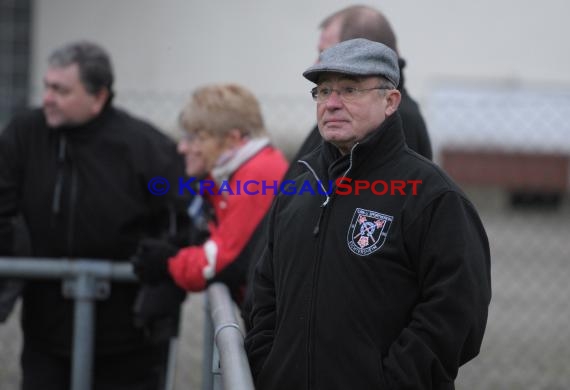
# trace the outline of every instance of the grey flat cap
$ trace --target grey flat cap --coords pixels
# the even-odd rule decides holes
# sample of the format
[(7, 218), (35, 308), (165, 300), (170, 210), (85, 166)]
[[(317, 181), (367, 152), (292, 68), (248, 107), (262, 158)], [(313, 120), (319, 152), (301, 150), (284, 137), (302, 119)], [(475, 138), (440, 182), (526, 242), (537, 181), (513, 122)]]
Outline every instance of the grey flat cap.
[(332, 72), (358, 76), (382, 76), (389, 80), (396, 86), (399, 84), (400, 74), (397, 54), (387, 46), (381, 43), (361, 38), (344, 41), (325, 50), (320, 55), (319, 62), (307, 69), (302, 75), (310, 81), (316, 83), (320, 75), (325, 72)]

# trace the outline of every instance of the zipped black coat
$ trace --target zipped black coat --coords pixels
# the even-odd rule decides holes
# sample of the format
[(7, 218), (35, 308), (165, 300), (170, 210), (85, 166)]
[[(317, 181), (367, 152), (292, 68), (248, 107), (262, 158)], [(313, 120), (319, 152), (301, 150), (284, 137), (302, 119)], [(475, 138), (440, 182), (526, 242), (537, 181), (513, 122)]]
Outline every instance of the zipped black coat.
[[(124, 261), (134, 254), (139, 240), (146, 236), (159, 236), (172, 227), (173, 215), (177, 219), (179, 231), (187, 225), (184, 200), (176, 198), (176, 179), (183, 174), (183, 163), (173, 142), (149, 124), (113, 107), (106, 107), (98, 117), (81, 126), (54, 129), (47, 127), (42, 110), (32, 110), (14, 118), (0, 135), (0, 255), (11, 255), (12, 233), (10, 218), (17, 214), (22, 214), (29, 230), (32, 255), (38, 257), (92, 258)], [(62, 296), (62, 287), (59, 281), (34, 281), (27, 284), (23, 304), (23, 330), (25, 340), (41, 348), (65, 355), (69, 354), (72, 335), (73, 301)], [(110, 298), (97, 302), (95, 344), (98, 355), (140, 347), (145, 344), (143, 331), (133, 326), (133, 303), (139, 288), (137, 283), (112, 283)], [(171, 187), (167, 195), (155, 196), (148, 191), (149, 180), (157, 175), (169, 179)]]
[(315, 189), (320, 181), (326, 184), (321, 192), (329, 192), (328, 182), (343, 176), (350, 179), (354, 190), (355, 179), (375, 184), (374, 191), (381, 194), (385, 188), (382, 182), (401, 188), (402, 181), (421, 181), (415, 195), (411, 184), (391, 194), (378, 195), (369, 190), (349, 195), (347, 186), (327, 197), (318, 192), (278, 196), (270, 215), (267, 249), (256, 269), (253, 288), (252, 328), (246, 337), (246, 348), (258, 390), (411, 389), (453, 389), (458, 367), (478, 354), (484, 333), (491, 294), (489, 246), (485, 231), (475, 209), (462, 192), (436, 165), (406, 148), (398, 113), (387, 118), (381, 126), (363, 142), (353, 147), (351, 155), (341, 156), (335, 147), (326, 142), (305, 160), (305, 172), (295, 179), (297, 188), (308, 182)]

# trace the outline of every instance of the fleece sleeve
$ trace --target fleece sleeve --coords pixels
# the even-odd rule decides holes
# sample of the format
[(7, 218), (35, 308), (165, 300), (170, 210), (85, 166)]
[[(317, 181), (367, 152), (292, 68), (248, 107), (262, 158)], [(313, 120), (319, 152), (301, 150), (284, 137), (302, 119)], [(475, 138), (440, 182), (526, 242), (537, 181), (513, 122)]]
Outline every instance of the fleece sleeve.
[(383, 357), (383, 367), (389, 389), (411, 389), (452, 388), (459, 366), (476, 356), (480, 348), (486, 324), (491, 292), (489, 243), (481, 222), (472, 205), (459, 194), (454, 192), (447, 192), (431, 203), (416, 220), (404, 228), (406, 248), (417, 270), (422, 293), (411, 315), (409, 324), (390, 347), (387, 356)]

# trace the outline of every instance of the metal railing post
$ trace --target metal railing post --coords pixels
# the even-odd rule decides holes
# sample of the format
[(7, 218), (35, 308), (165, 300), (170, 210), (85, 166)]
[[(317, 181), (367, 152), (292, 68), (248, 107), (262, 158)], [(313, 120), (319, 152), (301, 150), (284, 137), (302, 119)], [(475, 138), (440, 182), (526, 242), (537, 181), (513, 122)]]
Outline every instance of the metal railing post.
[(94, 340), (94, 332), (95, 312), (94, 308), (95, 290), (95, 279), (86, 273), (80, 273), (76, 278), (66, 281), (66, 283), (73, 283), (74, 313), (73, 338), (72, 370), (71, 377), (71, 390), (90, 390), (92, 383), (93, 350)]

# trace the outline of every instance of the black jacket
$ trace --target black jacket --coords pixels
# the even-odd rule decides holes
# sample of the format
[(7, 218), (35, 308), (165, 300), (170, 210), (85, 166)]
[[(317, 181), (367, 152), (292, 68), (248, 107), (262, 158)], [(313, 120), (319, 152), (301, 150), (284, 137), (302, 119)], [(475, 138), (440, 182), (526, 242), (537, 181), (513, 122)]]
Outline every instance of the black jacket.
[[(47, 128), (42, 110), (34, 110), (14, 118), (0, 135), (0, 255), (11, 255), (12, 230), (9, 220), (18, 213), (22, 213), (29, 231), (33, 256), (106, 259), (125, 261), (134, 253), (139, 240), (146, 236), (160, 236), (173, 227), (172, 220), (177, 219), (179, 233), (189, 223), (185, 213), (185, 200), (175, 197), (177, 178), (183, 176), (183, 162), (176, 152), (175, 144), (149, 124), (108, 106), (98, 117), (82, 126), (57, 129)], [(28, 284), (24, 295), (23, 310), (24, 339), (53, 351), (69, 354), (72, 334), (73, 301), (62, 297), (60, 281), (39, 281)], [(135, 348), (144, 344), (143, 331), (133, 327), (133, 304), (139, 285), (132, 283), (113, 283), (109, 299), (96, 303), (96, 352), (100, 354)], [(150, 179), (157, 176), (168, 178), (172, 187), (166, 196), (153, 196), (147, 186)]]
[[(411, 149), (430, 160), (433, 159), (431, 143), (425, 122), (423, 118), (418, 105), (415, 100), (411, 97), (405, 88), (405, 83), (403, 70), (405, 66), (405, 60), (399, 58), (400, 74), (400, 83), (398, 88), (401, 92), (402, 97), (398, 110), (402, 119), (404, 137), (407, 145)], [(293, 179), (303, 171), (297, 161), (303, 158), (321, 145), (323, 141), (317, 126), (315, 125), (305, 139), (296, 153), (291, 160), (292, 162), (289, 167), (284, 176), (283, 181)], [(264, 234), (266, 229), (263, 226), (261, 236), (251, 244), (256, 246), (251, 252), (254, 261), (250, 261), (248, 274), (252, 276), (255, 265), (261, 254), (260, 248), (263, 247), (265, 239)], [(247, 329), (250, 325), (248, 316), (251, 309), (251, 301), (252, 295), (251, 286), (248, 284), (242, 309), (242, 315)], [(265, 226), (268, 220), (267, 215), (260, 225)]]
[(410, 95), (405, 87), (405, 79), (403, 71), (406, 64), (405, 60), (401, 59), (398, 60), (400, 68), (400, 83), (398, 88), (401, 92), (402, 98), (398, 110), (402, 119), (404, 136), (406, 143), (410, 149), (425, 157), (430, 160), (433, 160), (433, 154), (430, 139), (425, 122), (422, 115), (418, 104)]
[[(335, 147), (327, 143), (306, 158), (305, 172), (295, 180), (298, 187), (306, 181), (317, 187), (315, 176), (325, 183), (345, 175), (350, 179), (368, 181), (421, 180), (414, 196), (411, 186), (405, 188), (406, 195), (376, 195), (370, 191), (362, 191), (358, 196), (333, 194), (329, 199), (319, 193), (278, 197), (271, 212), (267, 249), (257, 267), (253, 283), (252, 328), (246, 337), (246, 348), (258, 390), (299, 389), (453, 389), (458, 367), (478, 354), (485, 328), (491, 293), (489, 248), (486, 234), (475, 209), (458, 187), (434, 164), (408, 149), (405, 145), (399, 115), (389, 116), (377, 131), (353, 148), (351, 155), (341, 156)], [(378, 184), (374, 190), (381, 192), (384, 188)]]

